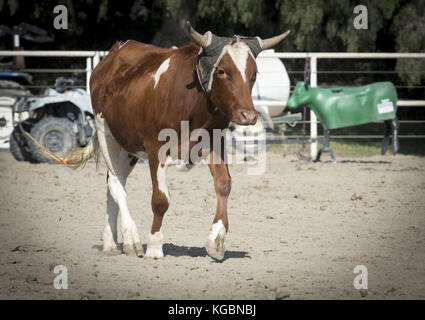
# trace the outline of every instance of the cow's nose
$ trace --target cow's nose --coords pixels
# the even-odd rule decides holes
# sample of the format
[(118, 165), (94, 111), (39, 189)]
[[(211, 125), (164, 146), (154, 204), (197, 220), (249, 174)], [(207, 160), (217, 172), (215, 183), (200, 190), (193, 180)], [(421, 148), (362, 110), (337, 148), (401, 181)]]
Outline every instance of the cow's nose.
[(257, 119), (257, 113), (254, 109), (253, 111), (243, 111), (242, 110), (240, 120), (241, 118), (241, 124), (246, 125), (253, 125), (256, 123)]

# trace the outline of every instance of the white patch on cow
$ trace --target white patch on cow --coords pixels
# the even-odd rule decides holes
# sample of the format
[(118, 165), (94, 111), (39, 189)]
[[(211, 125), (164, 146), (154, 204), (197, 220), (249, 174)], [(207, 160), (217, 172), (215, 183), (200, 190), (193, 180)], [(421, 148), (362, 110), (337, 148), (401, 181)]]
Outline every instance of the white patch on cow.
[(246, 69), (247, 61), (250, 49), (249, 48), (245, 43), (241, 42), (237, 42), (230, 46), (229, 46), (227, 51), (235, 64), (237, 68), (240, 72), (243, 80), (246, 81)]
[[(112, 197), (119, 207), (121, 219), (121, 233), (122, 231), (124, 245), (132, 249), (134, 244), (140, 244), (140, 240), (138, 234), (136, 225), (128, 209), (127, 200), (127, 194), (125, 190), (125, 180), (128, 174), (124, 173), (130, 171), (128, 157), (128, 153), (122, 152), (120, 164), (119, 174), (114, 174), (112, 171), (108, 170), (108, 185), (110, 193)], [(125, 160), (125, 165), (123, 161), (121, 160)]]
[(149, 258), (153, 258), (156, 259), (161, 258), (164, 256), (162, 248), (162, 242), (163, 238), (162, 229), (159, 230), (159, 231), (153, 234), (149, 233), (148, 237), (147, 248), (145, 257)]
[(127, 44), (129, 40), (126, 41), (126, 42), (119, 46), (119, 50), (120, 49)]
[(107, 123), (103, 117), (102, 118), (102, 114), (96, 114), (95, 117), (95, 124), (96, 130), (98, 133), (98, 138), (99, 136), (99, 135), (110, 136), (112, 136), (112, 134)]
[(212, 225), (211, 230), (206, 242), (205, 247), (209, 256), (220, 260), (224, 258), (225, 249), (224, 242), (226, 234), (226, 229), (223, 224), (221, 219)]
[(107, 201), (111, 203), (107, 204), (106, 223), (103, 232), (102, 236), (103, 244), (103, 252), (113, 252), (117, 250), (117, 242), (116, 244), (117, 236), (117, 213), (115, 207), (112, 202), (113, 200), (111, 195), (108, 191), (107, 197)]
[(167, 165), (161, 164), (159, 164), (157, 170), (157, 177), (158, 187), (161, 192), (166, 196), (168, 201), (170, 200), (170, 197), (167, 184), (166, 177)]
[(148, 160), (146, 159), (148, 159), (148, 155), (147, 152), (143, 151), (138, 151), (140, 152), (136, 152), (134, 155), (139, 158), (142, 159)]
[(155, 82), (154, 84), (154, 88), (156, 87), (159, 81), (162, 74), (168, 70), (170, 62), (170, 57), (163, 62), (157, 70), (154, 76), (153, 77)]
[(209, 233), (208, 239), (216, 242), (217, 237), (219, 237), (219, 240), (223, 241), (226, 234), (226, 230), (221, 219), (212, 225), (210, 235)]
[[(125, 188), (127, 178), (133, 167), (130, 164), (129, 153), (122, 149), (113, 136), (110, 130), (106, 120), (98, 115), (95, 116), (95, 124), (99, 146), (108, 169), (108, 177), (107, 182), (110, 195), (112, 199), (108, 200), (107, 213), (108, 217), (113, 216), (117, 214), (111, 205), (111, 200), (118, 205), (121, 216), (121, 228), (124, 245), (133, 248), (133, 244), (140, 246), (140, 241), (136, 225), (130, 214), (127, 203), (127, 194)], [(112, 249), (113, 245), (110, 239), (116, 239), (116, 225), (115, 218), (111, 217), (111, 219), (107, 219), (107, 226), (105, 227), (103, 235), (105, 250)]]

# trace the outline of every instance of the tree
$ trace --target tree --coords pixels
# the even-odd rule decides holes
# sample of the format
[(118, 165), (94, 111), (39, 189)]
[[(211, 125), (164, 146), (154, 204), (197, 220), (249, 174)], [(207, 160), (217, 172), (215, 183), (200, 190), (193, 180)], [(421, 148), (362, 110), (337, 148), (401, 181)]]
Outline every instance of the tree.
[[(0, 0), (0, 22), (9, 26), (17, 25), (21, 22), (31, 23), (47, 30), (55, 36), (56, 42), (47, 44), (35, 44), (22, 41), (25, 49), (86, 50), (108, 50), (116, 40), (132, 39), (167, 47), (174, 45), (180, 46), (188, 43), (189, 39), (185, 30), (185, 22), (188, 18), (199, 32), (211, 31), (218, 35), (229, 36), (236, 34), (265, 37), (269, 37), (289, 29), (292, 31), (290, 37), (275, 47), (276, 51), (303, 51), (394, 52), (423, 52), (425, 48), (425, 0), (366, 0), (361, 3), (367, 7), (368, 15), (368, 30), (354, 28), (353, 23), (355, 16), (354, 7), (360, 3), (356, 0), (169, 0), (133, 0), (123, 1), (101, 0), (63, 0), (59, 2), (67, 7), (69, 14), (69, 30), (54, 30), (53, 25), (53, 8), (60, 3), (56, 0), (34, 1)], [(410, 85), (422, 83), (425, 74), (418, 71), (425, 69), (425, 61), (399, 60), (395, 66), (393, 61), (381, 62), (383, 67), (397, 70), (401, 79)], [(3, 36), (0, 40), (0, 49), (10, 49), (12, 40)], [(355, 68), (372, 68), (371, 62), (358, 62)], [(345, 62), (338, 62), (341, 66)]]
[[(392, 29), (396, 38), (396, 50), (399, 52), (425, 52), (425, 0), (417, 0), (405, 5), (394, 18)], [(420, 84), (425, 78), (425, 60), (399, 59), (396, 66), (396, 71), (398, 71), (400, 78), (410, 85)]]

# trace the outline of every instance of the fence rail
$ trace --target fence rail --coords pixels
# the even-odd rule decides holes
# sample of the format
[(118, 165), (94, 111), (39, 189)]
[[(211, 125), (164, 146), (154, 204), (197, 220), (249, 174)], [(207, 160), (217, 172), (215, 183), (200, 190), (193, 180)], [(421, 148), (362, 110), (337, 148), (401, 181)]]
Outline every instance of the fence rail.
[[(425, 53), (348, 53), (326, 52), (302, 52), (298, 53), (270, 52), (261, 52), (257, 59), (277, 58), (282, 59), (310, 59), (310, 69), (311, 73), (310, 82), (312, 87), (317, 87), (318, 79), (318, 74), (352, 74), (358, 73), (395, 74), (393, 70), (388, 71), (376, 70), (345, 70), (337, 71), (333, 70), (327, 71), (318, 71), (318, 59), (425, 59)], [(10, 51), (0, 51), (0, 57), (15, 57), (20, 56), (24, 57), (65, 58), (86, 59), (85, 68), (63, 69), (25, 69), (25, 71), (33, 73), (85, 73), (86, 77), (86, 88), (89, 92), (89, 80), (93, 69), (108, 52), (106, 51)], [(398, 100), (398, 107), (425, 107), (425, 100)], [(310, 126), (310, 138), (317, 139), (317, 119), (314, 112), (310, 111), (310, 121), (306, 121)], [(267, 105), (271, 106), (279, 106), (286, 105), (286, 101), (276, 101), (254, 100), (254, 106), (261, 106)], [(315, 158), (317, 151), (317, 143), (313, 143), (311, 147), (311, 157)], [(402, 135), (401, 138), (420, 138), (425, 137), (424, 135)], [(425, 120), (413, 120), (411, 121), (402, 121), (402, 123), (425, 123)], [(375, 136), (367, 135), (351, 136), (358, 138), (375, 138)], [(345, 138), (350, 136), (330, 136), (333, 138)], [(287, 71), (290, 73), (302, 73), (302, 71)], [(420, 73), (424, 73), (425, 71), (414, 70), (413, 72)], [(424, 86), (416, 86), (418, 90)], [(34, 85), (30, 87), (42, 87)]]

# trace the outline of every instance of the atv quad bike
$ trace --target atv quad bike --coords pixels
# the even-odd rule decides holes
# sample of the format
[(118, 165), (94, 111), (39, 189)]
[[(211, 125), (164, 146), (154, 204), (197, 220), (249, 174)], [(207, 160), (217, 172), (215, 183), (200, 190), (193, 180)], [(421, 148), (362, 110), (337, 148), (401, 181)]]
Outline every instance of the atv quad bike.
[(41, 144), (60, 157), (64, 157), (64, 155), (77, 146), (83, 147), (87, 144), (94, 132), (93, 113), (89, 94), (85, 90), (76, 88), (70, 89), (69, 87), (74, 85), (74, 80), (60, 78), (56, 79), (55, 89), (49, 88), (45, 90), (42, 96), (19, 97), (13, 106), (13, 114), (12, 116), (14, 128), (10, 136), (10, 151), (17, 161), (29, 161), (37, 163), (46, 162), (52, 163), (52, 159), (44, 155), (39, 147), (25, 135), (25, 131), (29, 133)]

